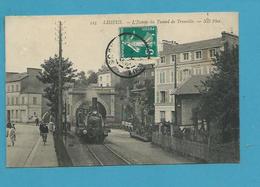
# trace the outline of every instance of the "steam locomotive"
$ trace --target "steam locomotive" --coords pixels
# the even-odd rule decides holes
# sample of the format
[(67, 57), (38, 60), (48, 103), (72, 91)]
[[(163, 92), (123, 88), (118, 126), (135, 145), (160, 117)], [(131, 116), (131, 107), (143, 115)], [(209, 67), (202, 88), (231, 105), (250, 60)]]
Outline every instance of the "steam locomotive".
[(82, 108), (77, 111), (76, 116), (77, 114), (76, 125), (76, 131), (77, 135), (83, 138), (88, 142), (95, 143), (103, 143), (104, 140), (110, 131), (109, 129), (105, 127), (104, 118), (100, 112), (99, 113), (98, 107), (97, 98), (92, 98), (92, 107), (88, 108)]

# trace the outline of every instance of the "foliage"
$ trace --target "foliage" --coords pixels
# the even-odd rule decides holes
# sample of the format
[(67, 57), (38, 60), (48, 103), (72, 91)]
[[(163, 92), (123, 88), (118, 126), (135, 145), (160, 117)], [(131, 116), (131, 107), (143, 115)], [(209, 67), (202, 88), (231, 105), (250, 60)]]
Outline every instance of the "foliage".
[(75, 87), (86, 87), (91, 84), (93, 83), (97, 83), (98, 79), (97, 73), (93, 71), (89, 70), (91, 71), (88, 71), (87, 76), (86, 73), (84, 71), (80, 71), (77, 75), (78, 78), (77, 79), (75, 82)]
[(208, 122), (209, 126), (210, 134), (213, 138), (216, 143), (231, 141), (233, 140), (238, 141), (239, 135), (238, 128), (239, 130), (239, 72), (238, 67), (239, 55), (238, 46), (229, 46), (225, 43), (224, 50), (217, 54), (214, 64), (216, 71), (210, 75), (208, 79), (203, 83), (205, 89), (201, 90), (202, 96), (200, 104), (200, 113), (204, 119)]
[[(43, 62), (40, 66), (44, 69), (43, 70), (37, 77), (41, 82), (45, 84), (44, 94), (43, 96), (48, 99), (49, 102), (48, 105), (50, 108), (51, 113), (56, 117), (56, 116), (58, 109), (58, 96), (59, 76), (59, 58), (56, 54), (54, 57), (51, 57)], [(62, 84), (62, 90), (67, 90), (69, 87), (69, 83), (73, 83), (75, 80), (76, 74), (75, 74), (77, 70), (73, 69), (73, 64), (68, 58), (66, 59), (62, 58), (62, 69), (61, 74)]]
[(146, 80), (145, 81), (144, 85), (145, 91), (146, 92), (142, 95), (141, 100), (143, 103), (145, 108), (149, 110), (147, 111), (154, 110), (154, 96), (155, 98), (154, 93), (154, 81), (149, 79), (148, 79)]

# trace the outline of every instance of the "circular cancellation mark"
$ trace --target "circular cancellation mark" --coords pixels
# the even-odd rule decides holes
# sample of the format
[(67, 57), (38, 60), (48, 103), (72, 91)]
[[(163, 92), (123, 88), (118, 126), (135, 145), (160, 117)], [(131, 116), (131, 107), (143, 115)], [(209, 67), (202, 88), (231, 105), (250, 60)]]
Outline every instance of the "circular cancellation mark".
[(149, 46), (145, 40), (137, 34), (133, 33), (124, 32), (113, 38), (109, 43), (106, 49), (105, 54), (105, 60), (108, 67), (113, 73), (120, 77), (125, 78), (132, 78), (137, 76), (142, 73), (145, 69), (144, 63), (145, 64), (150, 59), (150, 55), (151, 51), (150, 52)]

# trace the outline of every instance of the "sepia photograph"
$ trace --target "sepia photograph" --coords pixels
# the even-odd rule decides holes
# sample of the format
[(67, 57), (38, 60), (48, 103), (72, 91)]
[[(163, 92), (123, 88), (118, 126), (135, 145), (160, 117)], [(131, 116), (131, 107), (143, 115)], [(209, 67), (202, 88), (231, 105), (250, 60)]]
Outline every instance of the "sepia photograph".
[(185, 164), (240, 163), (240, 129), (239, 106), (239, 14), (235, 12), (203, 12), (199, 13), (154, 13), (132, 14), (79, 15), (49, 16), (5, 16), (5, 66), (6, 78), (5, 82), (6, 148), (6, 167), (15, 168), (42, 167), (107, 166)]

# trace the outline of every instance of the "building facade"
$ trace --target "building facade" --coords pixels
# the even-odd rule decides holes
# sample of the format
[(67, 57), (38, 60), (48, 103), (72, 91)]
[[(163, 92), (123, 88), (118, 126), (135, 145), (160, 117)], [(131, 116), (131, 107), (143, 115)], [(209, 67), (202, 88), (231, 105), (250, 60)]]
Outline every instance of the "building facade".
[(6, 117), (7, 121), (18, 122), (33, 122), (36, 117), (41, 118), (43, 114), (48, 109), (46, 100), (42, 97), (44, 87), (42, 83), (36, 77), (42, 69), (27, 68), (27, 72), (23, 73), (19, 73), (7, 72), (6, 75)]
[(188, 43), (181, 44), (171, 41), (163, 41), (162, 51), (160, 53), (160, 59), (157, 63), (155, 67), (155, 122), (166, 121), (175, 122), (175, 99), (173, 94), (175, 89), (175, 80), (177, 88), (184, 84), (191, 76), (196, 75), (209, 75), (214, 69), (213, 63), (216, 53), (217, 53), (224, 49), (224, 44), (228, 43), (232, 46), (238, 43), (238, 36), (228, 33), (222, 31), (221, 37), (205, 40)]
[[(112, 71), (107, 68), (104, 67), (97, 72), (98, 78), (98, 86), (101, 87), (115, 87), (116, 84), (120, 82), (120, 77), (119, 77), (112, 72)], [(117, 71), (115, 68), (114, 71)]]

